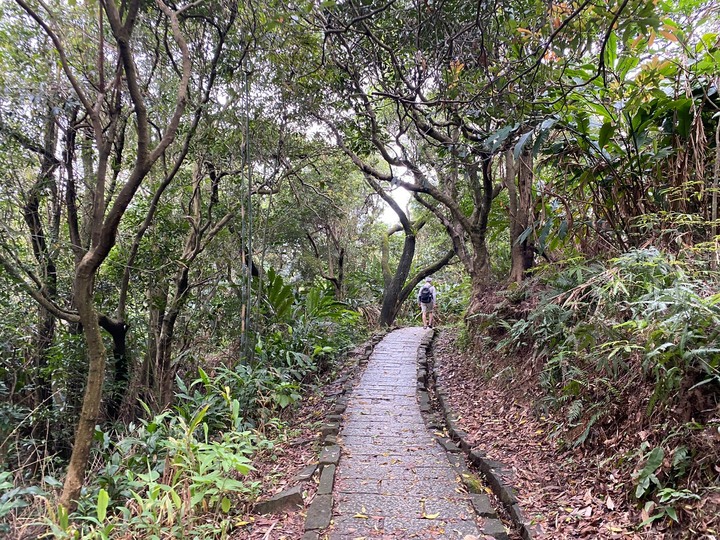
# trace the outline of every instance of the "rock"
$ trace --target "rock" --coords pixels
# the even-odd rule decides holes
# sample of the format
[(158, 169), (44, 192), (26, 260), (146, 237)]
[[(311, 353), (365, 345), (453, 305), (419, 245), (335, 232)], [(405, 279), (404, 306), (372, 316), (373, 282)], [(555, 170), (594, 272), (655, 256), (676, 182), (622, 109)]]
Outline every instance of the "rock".
[(501, 483), (498, 495), (502, 502), (509, 507), (513, 506), (517, 503), (516, 490), (515, 488), (504, 483)]
[(529, 523), (524, 514), (522, 510), (518, 504), (513, 504), (509, 506), (509, 512), (513, 521), (518, 525), (525, 524)]
[(288, 509), (292, 509), (303, 506), (303, 499), (300, 486), (295, 486), (276, 495), (265, 501), (260, 502), (255, 505), (254, 511), (259, 514), (265, 514), (278, 513)]
[(338, 398), (335, 402), (334, 412), (336, 415), (340, 415), (344, 412), (345, 412), (347, 405), (347, 399), (343, 398)]
[(438, 441), (443, 448), (448, 452), (452, 453), (456, 453), (460, 452), (460, 448), (452, 441), (446, 438), (439, 438)]
[(321, 432), (322, 436), (333, 435), (337, 435), (339, 431), (339, 424), (337, 423), (326, 423), (328, 424), (324, 424), (321, 428)]
[(295, 482), (302, 482), (310, 480), (315, 472), (317, 468), (317, 464), (313, 464), (307, 466), (294, 477)]
[(337, 465), (339, 461), (340, 457), (340, 447), (336, 445), (332, 445), (323, 448), (320, 454), (319, 460), (319, 464), (321, 468), (327, 465)]
[(328, 465), (323, 468), (320, 479), (317, 493), (321, 495), (331, 494), (333, 489), (336, 466), (334, 465)]
[(482, 461), (486, 459), (486, 454), (482, 451), (475, 449), (470, 452), (470, 453), (469, 457), (472, 463), (475, 465), (479, 467)]
[(494, 508), (493, 508), (489, 498), (486, 494), (472, 493), (474, 494), (470, 494), (470, 500), (473, 507), (477, 515), (486, 518), (497, 518)]
[(332, 495), (317, 495), (308, 509), (305, 522), (305, 530), (308, 531), (325, 529), (329, 526), (332, 515), (333, 500)]
[(329, 446), (336, 445), (337, 443), (337, 436), (335, 435), (328, 435), (324, 438), (323, 443), (324, 446)]
[(483, 533), (493, 537), (497, 540), (509, 540), (509, 537), (502, 522), (496, 519), (487, 519), (483, 528)]

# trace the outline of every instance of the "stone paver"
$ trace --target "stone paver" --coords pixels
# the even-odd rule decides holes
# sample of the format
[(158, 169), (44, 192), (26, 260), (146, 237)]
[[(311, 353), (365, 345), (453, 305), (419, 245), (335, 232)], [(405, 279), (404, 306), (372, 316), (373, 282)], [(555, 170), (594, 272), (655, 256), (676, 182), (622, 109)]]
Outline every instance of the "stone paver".
[(479, 535), (469, 498), (460, 488), (460, 480), (448, 461), (446, 454), (425, 427), (416, 398), (417, 350), (426, 331), (420, 328), (405, 328), (393, 332), (376, 346), (360, 381), (348, 399), (343, 426), (338, 438), (342, 451), (335, 480), (333, 523), (328, 531), (330, 540), (349, 540), (362, 537), (372, 538), (461, 539), (468, 535)]

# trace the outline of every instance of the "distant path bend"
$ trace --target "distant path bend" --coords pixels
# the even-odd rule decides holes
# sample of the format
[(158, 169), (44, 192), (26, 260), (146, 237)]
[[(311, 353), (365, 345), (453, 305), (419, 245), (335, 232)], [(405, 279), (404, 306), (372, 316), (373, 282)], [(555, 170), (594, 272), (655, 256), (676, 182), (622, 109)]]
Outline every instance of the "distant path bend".
[(445, 452), (425, 427), (416, 398), (416, 360), (420, 341), (428, 331), (414, 327), (396, 330), (384, 338), (376, 347), (361, 379), (349, 397), (340, 439), (342, 450), (334, 491), (335, 504), (332, 527), (327, 531), (330, 540), (348, 540), (364, 537), (373, 538), (462, 539), (466, 534), (479, 535), (472, 509), (456, 474), (451, 467)]

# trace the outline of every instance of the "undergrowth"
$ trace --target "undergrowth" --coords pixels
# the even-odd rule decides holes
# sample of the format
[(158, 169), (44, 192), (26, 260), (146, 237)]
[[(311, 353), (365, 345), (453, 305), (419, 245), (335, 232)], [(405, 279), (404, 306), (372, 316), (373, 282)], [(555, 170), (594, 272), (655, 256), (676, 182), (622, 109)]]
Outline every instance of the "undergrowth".
[(468, 321), (487, 343), (494, 342), (496, 351), (512, 360), (488, 375), (499, 379), (523, 368), (521, 361), (536, 375), (540, 393), (536, 411), (555, 425), (551, 435), (561, 447), (608, 454), (605, 464), (625, 472), (631, 485), (627, 496), (643, 508), (644, 526), (658, 520), (685, 523), (702, 497), (711, 494), (718, 484), (720, 409), (720, 296), (717, 292), (717, 283), (691, 266), (654, 249), (635, 250), (604, 263), (581, 260), (567, 261), (562, 269), (543, 272), (523, 288), (507, 291), (485, 312)]
[[(65, 463), (54, 456), (42, 456), (42, 450), (28, 452), (26, 445), (41, 444), (31, 437), (19, 437), (33, 412), (10, 407), (2, 433), (18, 434), (14, 441), (7, 435), (0, 442), (5, 457), (17, 464), (10, 470), (8, 459), (0, 467), (0, 537), (27, 538), (89, 539), (228, 538), (258, 497), (262, 486), (249, 478), (254, 462), (277, 459), (275, 445), (287, 437), (282, 412), (300, 401), (316, 380), (331, 369), (337, 357), (351, 347), (358, 335), (359, 314), (335, 299), (325, 286), (295, 291), (278, 275), (270, 271), (262, 300), (259, 326), (253, 340), (252, 354), (206, 370), (198, 367), (195, 375), (186, 372), (177, 377), (175, 406), (159, 412), (142, 403), (143, 414), (127, 425), (98, 424), (90, 469), (76, 510), (70, 513), (57, 506)], [(22, 466), (22, 453), (38, 456), (38, 462)]]

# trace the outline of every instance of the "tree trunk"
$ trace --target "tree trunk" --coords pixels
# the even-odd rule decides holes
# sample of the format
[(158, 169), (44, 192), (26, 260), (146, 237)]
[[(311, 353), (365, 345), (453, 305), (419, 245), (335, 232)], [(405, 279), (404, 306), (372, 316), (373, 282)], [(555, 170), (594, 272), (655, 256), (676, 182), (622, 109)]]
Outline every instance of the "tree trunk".
[(127, 394), (130, 373), (126, 342), (127, 332), (129, 327), (125, 322), (112, 319), (104, 315), (100, 315), (99, 325), (110, 334), (113, 340), (112, 363), (113, 380), (112, 391), (108, 398), (106, 408), (107, 418), (111, 421), (117, 420), (120, 416), (124, 396)]
[(509, 207), (511, 259), (510, 281), (518, 283), (523, 280), (527, 272), (534, 264), (534, 245), (527, 235), (521, 241), (520, 239), (533, 220), (532, 211), (532, 154), (527, 152), (523, 153), (518, 162), (514, 162), (512, 150), (506, 150), (506, 169), (505, 184), (508, 190), (509, 200)]
[(99, 417), (102, 395), (106, 358), (106, 351), (103, 343), (98, 316), (93, 303), (94, 271), (80, 267), (75, 280), (75, 301), (79, 313), (87, 348), (87, 354), (89, 362), (88, 374), (80, 417), (75, 434), (74, 445), (59, 504), (69, 510), (76, 508), (83, 482), (96, 424)]
[(404, 224), (393, 228), (385, 236), (382, 247), (382, 258), (381, 263), (384, 280), (383, 295), (379, 320), (380, 326), (392, 326), (403, 304), (414, 291), (416, 285), (426, 277), (433, 274), (446, 266), (455, 255), (455, 251), (451, 249), (442, 257), (433, 263), (417, 272), (412, 278), (408, 279), (416, 247), (416, 234), (426, 223), (425, 218), (413, 223), (407, 222), (409, 226), (405, 230), (405, 238), (402, 255), (395, 271), (391, 271), (389, 263), (389, 239), (391, 235), (403, 229)]
[(121, 416), (133, 416), (138, 398), (149, 404), (151, 408), (157, 410), (157, 397), (153, 390), (156, 386), (155, 372), (157, 363), (158, 345), (167, 302), (168, 288), (164, 277), (156, 276), (155, 280), (150, 284), (146, 293), (149, 308), (146, 352), (141, 365), (137, 371), (132, 373), (132, 379), (122, 405)]
[(479, 312), (482, 303), (482, 299), (488, 287), (490, 280), (490, 267), (488, 254), (484, 236), (474, 239), (470, 236), (474, 250), (472, 255), (469, 274), (471, 279), (471, 296), (466, 314), (466, 318)]
[(379, 322), (380, 326), (391, 326), (395, 319), (404, 299), (401, 300), (401, 291), (409, 274), (414, 256), (416, 244), (416, 235), (412, 232), (406, 231), (405, 236), (402, 255), (395, 271), (391, 276), (386, 276)]
[(186, 265), (178, 270), (175, 281), (175, 289), (161, 322), (159, 335), (157, 339), (157, 347), (155, 369), (155, 392), (159, 409), (162, 410), (172, 402), (175, 371), (172, 365), (173, 342), (175, 326), (179, 315), (187, 299), (189, 288), (189, 270)]
[[(99, 417), (105, 373), (106, 354), (93, 294), (95, 276), (116, 243), (119, 226), (127, 209), (153, 166), (165, 153), (176, 138), (188, 102), (192, 68), (191, 54), (180, 26), (179, 15), (160, 0), (155, 3), (167, 20), (178, 53), (174, 67), (179, 73), (174, 105), (163, 130), (150, 117), (142, 85), (151, 83), (140, 76), (131, 38), (142, 6), (141, 0), (131, 0), (118, 7), (115, 2), (102, 2), (98, 7), (97, 58), (94, 72), (100, 79), (88, 86), (73, 65), (76, 59), (67, 57), (62, 35), (56, 33), (52, 24), (25, 2), (19, 2), (20, 7), (39, 25), (57, 50), (60, 67), (84, 111), (83, 125), (92, 133), (94, 152), (82, 152), (86, 175), (87, 213), (86, 228), (88, 243), (84, 250), (75, 207), (68, 205), (69, 230), (75, 253), (74, 299), (78, 314), (63, 313), (67, 321), (81, 323), (87, 347), (88, 371), (83, 402), (70, 461), (59, 504), (71, 511), (75, 509), (82, 486), (96, 423)], [(107, 186), (108, 160), (113, 147), (118, 148), (118, 126), (125, 103), (130, 103), (135, 127), (135, 162), (120, 186)], [(106, 51), (109, 47), (115, 51), (117, 76), (106, 82)], [(67, 195), (70, 200), (75, 198), (72, 164), (67, 169)], [(73, 161), (74, 149), (68, 147), (67, 162)], [(105, 29), (109, 29), (112, 37), (107, 46)], [(68, 143), (74, 140), (73, 130), (68, 130)]]
[(344, 280), (345, 264), (345, 248), (340, 246), (338, 256), (338, 264), (337, 277), (334, 283), (335, 287), (335, 294), (337, 300), (342, 301), (345, 299), (345, 284)]
[(34, 346), (34, 366), (37, 374), (36, 377), (37, 382), (36, 407), (46, 406), (51, 408), (52, 404), (52, 378), (48, 372), (48, 352), (53, 342), (55, 334), (56, 320), (55, 316), (42, 307), (38, 308), (39, 321), (37, 328), (37, 333)]
[[(381, 265), (384, 281), (383, 295), (379, 322), (380, 326), (389, 326), (393, 324), (402, 304), (409, 295), (415, 285), (421, 278), (417, 276), (412, 280), (410, 286), (405, 285), (411, 268), (415, 253), (417, 232), (427, 223), (427, 218), (422, 218), (415, 222), (411, 222), (405, 212), (397, 203), (380, 185), (372, 175), (366, 175), (366, 181), (393, 210), (397, 214), (400, 224), (389, 230), (383, 240)], [(392, 235), (402, 230), (405, 235), (402, 254), (394, 272), (390, 269), (389, 260), (389, 240)], [(451, 259), (447, 258), (437, 269), (445, 265)], [(425, 272), (422, 277), (430, 274)]]

